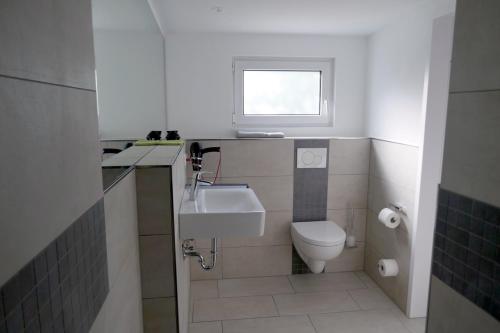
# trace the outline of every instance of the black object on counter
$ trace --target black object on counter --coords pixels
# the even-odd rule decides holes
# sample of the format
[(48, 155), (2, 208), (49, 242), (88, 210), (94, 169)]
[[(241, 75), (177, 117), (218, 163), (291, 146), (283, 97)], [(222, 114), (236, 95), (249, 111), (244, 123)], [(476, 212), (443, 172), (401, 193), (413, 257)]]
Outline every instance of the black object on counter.
[(172, 131), (167, 131), (166, 140), (178, 140), (180, 139), (180, 135), (179, 135), (177, 130), (170, 130)]
[(147, 135), (146, 139), (149, 140), (161, 140), (161, 131), (152, 131)]

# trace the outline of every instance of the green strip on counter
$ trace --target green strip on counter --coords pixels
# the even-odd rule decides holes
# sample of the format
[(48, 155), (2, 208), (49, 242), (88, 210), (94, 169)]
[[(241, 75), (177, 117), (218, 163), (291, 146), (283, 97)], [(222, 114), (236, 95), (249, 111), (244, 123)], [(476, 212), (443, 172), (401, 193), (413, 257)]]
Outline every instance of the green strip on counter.
[(184, 144), (184, 140), (137, 140), (134, 145), (137, 146), (175, 146)]

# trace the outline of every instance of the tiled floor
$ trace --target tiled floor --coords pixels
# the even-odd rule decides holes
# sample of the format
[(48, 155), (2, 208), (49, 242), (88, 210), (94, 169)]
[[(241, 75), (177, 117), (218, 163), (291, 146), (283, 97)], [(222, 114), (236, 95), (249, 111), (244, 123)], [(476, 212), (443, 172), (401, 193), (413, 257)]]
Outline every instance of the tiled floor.
[(193, 281), (191, 287), (193, 312), (190, 333), (425, 333), (425, 318), (408, 319), (365, 273), (361, 272), (346, 273), (329, 273), (316, 275), (310, 274), (272, 277), (199, 281)]

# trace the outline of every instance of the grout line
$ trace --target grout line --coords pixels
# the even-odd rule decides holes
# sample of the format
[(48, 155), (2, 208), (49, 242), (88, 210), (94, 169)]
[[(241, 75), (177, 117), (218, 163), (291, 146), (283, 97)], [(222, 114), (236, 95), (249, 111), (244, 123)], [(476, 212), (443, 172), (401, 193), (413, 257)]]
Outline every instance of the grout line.
[(75, 89), (90, 92), (96, 92), (96, 89), (86, 88), (80, 87), (73, 85), (63, 84), (52, 82), (47, 81), (43, 81), (39, 79), (32, 79), (25, 77), (14, 76), (12, 75), (0, 74), (0, 77), (4, 78), (17, 80), (35, 83), (41, 84), (45, 84), (58, 87), (65, 88)]
[(347, 293), (353, 302), (358, 306), (359, 310), (363, 310), (363, 309), (360, 305), (355, 299), (352, 295), (350, 291), (348, 290), (346, 290)]
[(315, 326), (310, 316), (310, 314), (308, 314), (306, 315), (313, 329), (316, 333), (318, 333), (318, 331)]
[(468, 90), (464, 90), (450, 91), (449, 93), (450, 95), (457, 94), (466, 94), (483, 93), (500, 92), (500, 89), (496, 89), (494, 88), (492, 89), (486, 89)]
[(280, 315), (281, 317), (281, 314), (279, 310), (279, 306), (278, 308), (274, 295), (270, 296), (272, 297), (273, 303), (275, 307), (276, 311), (279, 317)]

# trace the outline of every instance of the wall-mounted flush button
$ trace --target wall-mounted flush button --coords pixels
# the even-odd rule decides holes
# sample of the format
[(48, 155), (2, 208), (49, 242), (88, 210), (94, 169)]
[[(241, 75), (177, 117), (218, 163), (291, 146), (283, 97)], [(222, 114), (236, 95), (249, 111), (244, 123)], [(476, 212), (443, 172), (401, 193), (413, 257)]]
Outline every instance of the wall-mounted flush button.
[(297, 168), (326, 168), (327, 156), (327, 148), (297, 148)]

